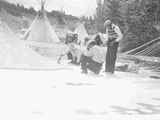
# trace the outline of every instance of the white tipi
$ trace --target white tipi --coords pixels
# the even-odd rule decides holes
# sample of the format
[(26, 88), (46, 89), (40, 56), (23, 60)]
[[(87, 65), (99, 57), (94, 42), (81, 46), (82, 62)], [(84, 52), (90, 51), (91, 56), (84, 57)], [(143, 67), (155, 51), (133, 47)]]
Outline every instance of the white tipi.
[(41, 0), (41, 9), (33, 22), (30, 27), (28, 31), (25, 33), (24, 38), (24, 39), (28, 41), (32, 41), (40, 43), (56, 43), (60, 42), (60, 41), (52, 27), (51, 24), (50, 24), (45, 11), (44, 4), (45, 6), (45, 1)]
[(80, 23), (77, 28), (76, 28), (74, 32), (77, 34), (78, 34), (78, 42), (82, 44), (84, 43), (85, 38), (89, 36), (85, 28), (84, 24)]
[(57, 63), (53, 61), (40, 55), (29, 47), (24, 41), (20, 40), (8, 26), (5, 22), (5, 21), (0, 18), (0, 68), (13, 68), (20, 69), (18, 68), (27, 69), (52, 69), (58, 65), (55, 64)]

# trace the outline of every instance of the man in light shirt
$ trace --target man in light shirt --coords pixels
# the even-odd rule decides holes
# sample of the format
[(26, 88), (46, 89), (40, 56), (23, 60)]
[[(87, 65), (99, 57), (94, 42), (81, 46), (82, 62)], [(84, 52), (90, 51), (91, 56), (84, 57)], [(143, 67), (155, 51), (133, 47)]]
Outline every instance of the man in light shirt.
[(105, 68), (105, 72), (113, 74), (115, 70), (115, 65), (117, 57), (117, 53), (120, 40), (123, 38), (123, 35), (119, 27), (111, 22), (110, 20), (107, 20), (104, 25), (105, 25), (106, 29), (106, 35), (108, 36), (107, 41), (107, 48), (106, 61)]
[(108, 50), (104, 47), (98, 46), (95, 41), (90, 41), (87, 46), (87, 50), (82, 54), (81, 59), (81, 65), (82, 73), (88, 74), (86, 73), (88, 73), (88, 69), (89, 70), (95, 73), (95, 74), (99, 74), (102, 68), (103, 64), (105, 61), (106, 50)]

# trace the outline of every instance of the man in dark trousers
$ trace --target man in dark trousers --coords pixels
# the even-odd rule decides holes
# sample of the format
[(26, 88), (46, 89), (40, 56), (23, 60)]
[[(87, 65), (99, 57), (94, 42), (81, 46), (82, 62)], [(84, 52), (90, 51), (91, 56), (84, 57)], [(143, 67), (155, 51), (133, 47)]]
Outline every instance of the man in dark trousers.
[(105, 23), (106, 31), (107, 39), (108, 37), (107, 44), (107, 52), (106, 57), (105, 72), (108, 73), (113, 74), (115, 70), (115, 65), (117, 57), (118, 45), (119, 47), (119, 42), (123, 37), (122, 33), (119, 27), (111, 22), (112, 21), (108, 20)]

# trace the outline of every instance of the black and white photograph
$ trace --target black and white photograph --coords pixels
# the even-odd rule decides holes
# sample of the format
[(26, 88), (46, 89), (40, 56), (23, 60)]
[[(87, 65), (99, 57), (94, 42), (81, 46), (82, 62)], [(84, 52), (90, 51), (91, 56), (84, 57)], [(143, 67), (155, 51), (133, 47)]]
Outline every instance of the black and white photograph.
[(160, 0), (0, 0), (0, 120), (160, 120)]

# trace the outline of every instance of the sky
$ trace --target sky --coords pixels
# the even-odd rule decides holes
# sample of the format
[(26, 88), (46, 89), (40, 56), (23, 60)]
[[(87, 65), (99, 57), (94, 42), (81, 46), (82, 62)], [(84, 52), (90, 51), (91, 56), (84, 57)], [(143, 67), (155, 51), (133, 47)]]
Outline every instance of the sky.
[[(95, 14), (96, 4), (96, 0), (46, 0), (46, 7), (45, 5), (46, 10), (50, 11), (53, 10), (62, 10), (62, 9), (68, 14), (69, 14), (80, 17), (81, 16), (93, 16), (94, 12)], [(17, 3), (22, 4), (26, 7), (27, 7), (27, 8), (32, 6), (33, 7), (37, 10), (40, 8), (40, 0), (6, 0), (13, 3)]]

